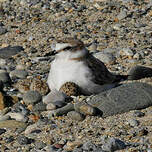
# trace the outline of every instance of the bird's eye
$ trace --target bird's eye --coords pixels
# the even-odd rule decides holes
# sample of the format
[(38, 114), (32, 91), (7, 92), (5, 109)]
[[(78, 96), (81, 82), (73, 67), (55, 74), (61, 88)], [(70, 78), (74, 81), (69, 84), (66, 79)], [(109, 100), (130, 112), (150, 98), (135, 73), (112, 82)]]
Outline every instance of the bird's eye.
[(64, 50), (69, 50), (73, 47), (69, 46), (63, 49)]

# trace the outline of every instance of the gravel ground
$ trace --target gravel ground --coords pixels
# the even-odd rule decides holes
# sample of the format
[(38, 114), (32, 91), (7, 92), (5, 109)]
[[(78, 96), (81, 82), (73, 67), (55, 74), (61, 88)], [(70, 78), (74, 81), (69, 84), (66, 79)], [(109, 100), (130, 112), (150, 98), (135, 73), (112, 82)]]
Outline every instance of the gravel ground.
[[(133, 65), (142, 65), (151, 67), (152, 63), (152, 5), (151, 0), (95, 0), (71, 0), (67, 1), (61, 0), (0, 0), (0, 83), (2, 82), (0, 89), (0, 151), (5, 152), (46, 152), (60, 152), (73, 151), (77, 152), (104, 151), (128, 151), (133, 152), (137, 151), (144, 152), (152, 152), (152, 107), (141, 110), (136, 110), (114, 116), (103, 118), (99, 116), (86, 116), (84, 120), (82, 115), (78, 115), (79, 121), (74, 120), (66, 116), (47, 117), (46, 106), (41, 101), (43, 95), (47, 94), (49, 90), (46, 84), (47, 77), (49, 72), (50, 64), (54, 57), (51, 53), (51, 44), (54, 39), (65, 37), (76, 37), (82, 40), (93, 54), (104, 62), (110, 71), (117, 73), (126, 74)], [(151, 84), (151, 78), (139, 80)], [(62, 106), (60, 102), (55, 104), (59, 107)], [(19, 86), (15, 85), (18, 81)]]

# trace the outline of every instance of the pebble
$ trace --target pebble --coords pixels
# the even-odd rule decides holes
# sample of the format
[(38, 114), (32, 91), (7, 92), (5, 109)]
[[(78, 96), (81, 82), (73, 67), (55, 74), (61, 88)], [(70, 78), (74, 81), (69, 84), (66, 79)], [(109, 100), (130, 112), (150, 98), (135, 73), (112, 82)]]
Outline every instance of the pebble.
[(65, 102), (61, 101), (57, 101), (47, 104), (46, 110), (47, 109), (48, 110), (52, 110), (60, 108), (65, 106), (67, 104)]
[(77, 102), (79, 103), (75, 103), (74, 106), (75, 111), (79, 112), (85, 115), (96, 115), (97, 113), (96, 107), (95, 109), (93, 106), (92, 106), (84, 102)]
[(89, 141), (83, 144), (83, 150), (86, 151), (97, 151), (97, 146), (90, 141)]
[(6, 132), (6, 129), (1, 129), (0, 127), (0, 135), (1, 135)]
[(7, 31), (7, 29), (2, 26), (0, 26), (0, 35), (2, 35), (6, 33)]
[(6, 83), (10, 84), (11, 83), (11, 79), (9, 75), (9, 73), (4, 70), (0, 70), (0, 81), (2, 81), (5, 86)]
[(48, 115), (48, 117), (57, 116), (61, 116), (68, 113), (69, 112), (74, 110), (74, 105), (72, 103), (68, 103), (67, 105), (61, 108), (51, 111)]
[(80, 141), (68, 141), (64, 147), (63, 148), (64, 150), (69, 151), (74, 151), (72, 150), (76, 147), (80, 147), (82, 144), (82, 142)]
[(118, 19), (121, 20), (127, 17), (127, 12), (125, 11), (121, 11), (117, 16)]
[(71, 111), (67, 113), (68, 118), (72, 119), (73, 120), (80, 121), (84, 120), (85, 116), (82, 114), (78, 112), (74, 111)]
[(23, 70), (16, 70), (18, 69), (11, 71), (9, 75), (10, 75), (11, 78), (14, 78), (15, 77), (23, 79), (27, 77), (28, 73), (27, 71)]
[(100, 52), (96, 53), (93, 55), (101, 61), (105, 63), (106, 64), (114, 63), (116, 59), (113, 54), (109, 53)]
[(44, 111), (48, 108), (46, 108), (46, 104), (42, 103), (44, 102), (40, 102), (36, 104), (33, 106), (33, 107), (32, 111), (37, 112)]
[(60, 101), (64, 102), (67, 96), (63, 93), (63, 92), (54, 90), (52, 91), (47, 95), (43, 97), (43, 101), (46, 105), (47, 104), (51, 102)]
[(6, 114), (12, 118), (10, 119), (16, 119), (14, 120), (19, 121), (26, 122), (28, 120), (24, 117), (25, 116), (20, 113), (14, 113), (10, 112)]
[(36, 123), (28, 126), (27, 127), (24, 133), (26, 134), (24, 135), (27, 135), (31, 133), (33, 131), (37, 129), (38, 129), (38, 127)]
[(2, 121), (9, 120), (12, 118), (8, 115), (3, 115), (5, 116), (0, 116), (0, 123)]
[(139, 125), (139, 121), (138, 121), (135, 119), (129, 119), (128, 122), (130, 126), (135, 127)]
[(18, 143), (21, 145), (26, 145), (31, 143), (31, 141), (28, 137), (24, 136), (19, 136), (17, 139)]
[(133, 56), (134, 55), (133, 51), (129, 48), (122, 48), (124, 49), (120, 50), (120, 54), (128, 56)]
[(4, 67), (6, 64), (7, 63), (5, 59), (0, 58), (0, 67)]
[(6, 143), (10, 143), (14, 141), (14, 137), (12, 136), (8, 136), (10, 137), (5, 138)]
[(135, 112), (134, 110), (133, 116), (136, 117), (142, 117), (146, 114), (138, 110), (136, 110)]
[(20, 113), (25, 116), (29, 114), (31, 112), (27, 109), (26, 105), (23, 104), (19, 102), (15, 104), (14, 104), (12, 108), (12, 111), (16, 113)]
[(102, 149), (105, 151), (110, 151), (108, 152), (113, 151), (121, 150), (126, 148), (126, 144), (122, 141), (118, 139), (114, 138), (112, 138), (108, 139), (108, 140), (104, 145), (103, 143)]
[(39, 141), (35, 143), (36, 149), (39, 150), (44, 149), (42, 148), (46, 147), (46, 143), (43, 142), (43, 141)]
[(27, 104), (35, 104), (41, 101), (42, 97), (37, 91), (29, 91), (23, 95), (23, 102), (24, 100), (25, 104), (29, 105)]

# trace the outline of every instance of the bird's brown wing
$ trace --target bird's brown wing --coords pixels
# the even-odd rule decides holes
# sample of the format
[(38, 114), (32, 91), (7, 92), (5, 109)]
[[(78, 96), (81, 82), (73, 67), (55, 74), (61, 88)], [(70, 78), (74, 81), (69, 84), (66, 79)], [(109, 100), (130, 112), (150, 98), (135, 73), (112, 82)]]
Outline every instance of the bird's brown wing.
[(92, 81), (97, 84), (101, 85), (106, 84), (110, 84), (115, 82), (117, 78), (116, 75), (114, 75), (108, 71), (108, 70), (104, 64), (102, 61), (101, 63), (101, 61), (90, 54), (89, 54), (86, 59), (86, 64), (89, 68), (93, 74)]

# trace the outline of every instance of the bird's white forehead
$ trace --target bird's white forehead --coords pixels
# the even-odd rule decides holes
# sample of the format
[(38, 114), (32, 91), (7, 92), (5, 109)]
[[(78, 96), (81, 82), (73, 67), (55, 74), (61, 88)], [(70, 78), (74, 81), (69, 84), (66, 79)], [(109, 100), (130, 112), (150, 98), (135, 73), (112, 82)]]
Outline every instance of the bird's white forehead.
[(55, 43), (57, 44), (53, 43), (51, 46), (52, 50), (54, 50), (58, 51), (63, 49), (67, 47), (67, 46), (71, 46), (70, 45), (69, 43)]

